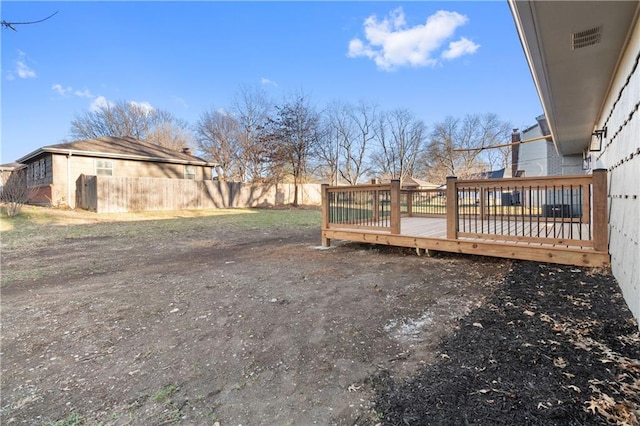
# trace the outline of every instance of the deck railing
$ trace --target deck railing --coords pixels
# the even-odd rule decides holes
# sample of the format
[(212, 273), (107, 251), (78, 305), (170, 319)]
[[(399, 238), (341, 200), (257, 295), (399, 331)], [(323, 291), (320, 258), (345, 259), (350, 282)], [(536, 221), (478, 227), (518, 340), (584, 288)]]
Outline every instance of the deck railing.
[(600, 172), (592, 176), (559, 176), (535, 178), (493, 179), (481, 181), (449, 179), (447, 185), (455, 187), (457, 204), (455, 222), (455, 238), (474, 238), (588, 247), (594, 247), (596, 239), (602, 231), (599, 217), (594, 217), (592, 210), (599, 203), (606, 203), (606, 186), (604, 196), (597, 191), (603, 189), (595, 185)]
[(378, 184), (337, 187), (323, 186), (322, 196), (323, 216), (323, 228), (330, 228), (369, 229), (399, 233), (399, 210), (400, 204), (399, 183), (392, 182), (391, 184)]
[(447, 208), (446, 199), (446, 192), (441, 189), (407, 189), (401, 191), (401, 215), (411, 217), (446, 217)]
[(395, 180), (385, 185), (362, 185), (343, 187), (323, 186), (323, 229), (356, 228), (387, 232), (391, 234), (400, 234), (401, 217), (447, 217), (447, 240), (476, 239), (510, 242), (520, 242), (589, 247), (601, 252), (608, 252), (606, 170), (595, 170), (592, 175), (476, 180), (458, 180), (454, 177), (448, 178), (446, 189), (434, 190), (401, 190), (399, 181)]

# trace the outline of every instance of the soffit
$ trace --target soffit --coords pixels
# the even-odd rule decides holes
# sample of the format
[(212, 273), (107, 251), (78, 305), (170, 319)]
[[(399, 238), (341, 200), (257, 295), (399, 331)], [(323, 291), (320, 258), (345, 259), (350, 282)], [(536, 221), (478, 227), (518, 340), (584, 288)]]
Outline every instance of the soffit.
[[(578, 154), (589, 146), (592, 134), (620, 56), (636, 17), (640, 2), (636, 1), (521, 1), (509, 0), (519, 33), (558, 151), (562, 154)], [(581, 48), (580, 35), (583, 39), (586, 45)]]

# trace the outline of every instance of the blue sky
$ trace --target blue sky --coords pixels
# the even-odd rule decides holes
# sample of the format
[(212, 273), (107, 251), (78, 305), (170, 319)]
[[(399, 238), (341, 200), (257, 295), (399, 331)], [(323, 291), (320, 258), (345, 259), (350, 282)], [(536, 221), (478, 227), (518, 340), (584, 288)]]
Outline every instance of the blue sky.
[(54, 17), (42, 23), (1, 30), (1, 164), (13, 161), (40, 147), (68, 139), (71, 120), (102, 102), (131, 101), (170, 111), (176, 116), (193, 124), (206, 109), (228, 108), (241, 85), (263, 87), (276, 102), (297, 91), (305, 91), (319, 110), (335, 99), (347, 102), (366, 100), (378, 103), (382, 109), (408, 108), (429, 126), (449, 116), (491, 112), (520, 128), (532, 124), (542, 111), (506, 1), (394, 2), (59, 2), (1, 2), (1, 18), (8, 22), (37, 20), (58, 11)]

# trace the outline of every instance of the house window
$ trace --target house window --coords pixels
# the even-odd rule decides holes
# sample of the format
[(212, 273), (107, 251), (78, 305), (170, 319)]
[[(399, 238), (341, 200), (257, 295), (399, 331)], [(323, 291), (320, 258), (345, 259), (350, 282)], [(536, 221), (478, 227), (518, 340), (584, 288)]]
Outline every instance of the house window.
[(195, 180), (196, 178), (196, 170), (195, 166), (187, 165), (186, 165), (184, 169), (184, 178), (187, 179)]
[(109, 160), (96, 160), (95, 164), (96, 166), (96, 175), (101, 176), (113, 176), (113, 162)]

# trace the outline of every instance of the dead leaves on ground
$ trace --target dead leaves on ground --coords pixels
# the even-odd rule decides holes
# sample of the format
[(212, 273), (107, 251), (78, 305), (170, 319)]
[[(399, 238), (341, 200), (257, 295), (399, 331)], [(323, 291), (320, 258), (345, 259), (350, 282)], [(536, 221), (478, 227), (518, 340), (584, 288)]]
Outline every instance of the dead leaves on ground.
[(605, 393), (599, 393), (596, 397), (592, 397), (587, 403), (587, 411), (605, 418), (608, 423), (619, 425), (636, 425), (640, 424), (639, 420), (640, 414), (637, 403), (634, 403), (627, 400), (617, 401)]
[[(565, 319), (561, 322), (546, 314), (541, 314), (537, 317), (543, 322), (549, 323), (553, 332), (565, 334), (576, 348), (589, 352), (598, 353), (600, 362), (612, 365), (616, 370), (622, 372), (612, 381), (605, 381), (594, 379), (589, 381), (591, 394), (588, 401), (585, 401), (585, 410), (606, 420), (608, 424), (623, 425), (640, 425), (640, 360), (627, 357), (620, 354), (613, 350), (605, 344), (589, 336), (591, 328), (598, 325), (597, 321)], [(640, 333), (635, 333), (630, 335), (616, 336), (617, 340), (626, 345), (640, 345)], [(561, 356), (553, 359), (554, 366), (562, 370), (567, 367), (567, 363)], [(565, 387), (578, 393), (582, 393), (581, 389), (574, 385), (569, 385)], [(532, 317), (531, 311), (525, 310), (524, 315)], [(571, 378), (573, 374), (562, 372), (567, 378)], [(580, 301), (581, 306), (587, 307), (588, 302)], [(544, 404), (540, 403), (539, 408), (543, 408)]]

